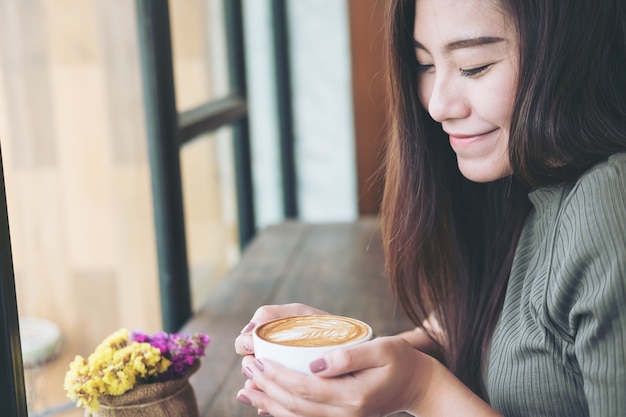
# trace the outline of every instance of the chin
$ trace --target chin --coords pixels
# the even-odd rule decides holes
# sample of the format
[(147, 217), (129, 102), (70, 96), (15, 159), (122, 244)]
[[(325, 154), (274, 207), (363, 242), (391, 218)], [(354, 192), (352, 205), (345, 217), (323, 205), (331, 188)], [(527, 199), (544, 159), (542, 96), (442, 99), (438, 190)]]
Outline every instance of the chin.
[(494, 162), (477, 160), (465, 161), (458, 159), (458, 166), (461, 173), (464, 177), (471, 181), (479, 183), (489, 183), (512, 175), (512, 170), (507, 160), (506, 162), (500, 161)]

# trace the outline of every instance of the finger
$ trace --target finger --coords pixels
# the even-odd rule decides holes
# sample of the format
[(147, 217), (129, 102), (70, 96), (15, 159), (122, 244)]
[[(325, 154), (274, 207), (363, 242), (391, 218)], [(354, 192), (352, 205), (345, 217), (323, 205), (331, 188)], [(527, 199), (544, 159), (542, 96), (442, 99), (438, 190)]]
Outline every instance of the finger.
[(235, 340), (235, 350), (238, 355), (250, 355), (254, 353), (252, 337), (250, 334), (240, 334)]
[[(240, 392), (260, 391), (252, 379), (247, 379), (244, 384), (244, 388)], [(238, 392), (237, 399), (242, 402), (247, 404), (252, 405), (252, 401), (247, 397), (255, 397), (251, 394), (245, 395), (240, 395)], [(261, 409), (257, 409), (257, 415), (268, 415), (270, 414)], [(244, 375), (246, 374), (244, 371)]]
[[(329, 313), (304, 304), (298, 303), (289, 303), (291, 304), (273, 305), (266, 305), (258, 308), (252, 318), (250, 322), (256, 325), (278, 318), (295, 315), (327, 314)], [(253, 328), (243, 328), (251, 332)]]
[[(257, 408), (257, 415), (272, 415), (276, 417), (288, 416), (286, 411), (276, 403), (272, 404), (272, 400), (264, 393), (262, 391), (250, 389), (249, 390), (246, 386), (237, 393), (236, 398), (238, 401), (251, 406)], [(270, 406), (273, 411), (271, 412), (265, 411), (264, 407)]]
[(259, 389), (254, 382), (250, 379), (248, 379), (244, 384), (244, 388), (254, 390), (259, 390)]
[(254, 368), (255, 355), (248, 355), (243, 357), (241, 362), (242, 368), (242, 369), (246, 367)]
[(382, 349), (380, 349), (381, 343), (385, 338), (380, 338), (351, 347), (337, 349), (329, 352), (320, 358), (315, 360), (309, 365), (311, 372), (320, 377), (334, 377), (358, 372), (367, 369), (376, 368), (382, 366), (386, 363), (386, 355)]
[(253, 381), (254, 379), (254, 374), (256, 370), (256, 367), (252, 364), (255, 359), (253, 355), (248, 355), (250, 356), (247, 356), (242, 359), (241, 368), (241, 372), (248, 380), (246, 383), (249, 381)]
[(269, 395), (262, 391), (244, 388), (237, 393), (237, 400), (253, 407), (257, 408), (259, 415), (271, 415), (275, 417), (314, 417), (344, 415), (335, 407), (324, 404), (319, 404), (309, 403), (295, 397), (285, 391), (277, 397), (273, 395)]
[(262, 390), (255, 384), (254, 380), (257, 373), (265, 372), (260, 370), (260, 368), (264, 368), (264, 365), (257, 361), (254, 356), (248, 356), (243, 358), (242, 363), (242, 374), (248, 378), (244, 385), (247, 388), (251, 389)]
[(253, 397), (261, 402), (255, 402), (255, 406), (265, 409), (274, 415), (274, 411), (278, 409), (291, 414), (306, 416), (321, 415), (339, 415), (330, 411), (334, 408), (333, 404), (337, 403), (336, 399), (337, 393), (337, 381), (329, 379), (321, 379), (314, 376), (308, 376), (286, 368), (270, 360), (254, 360), (254, 382), (258, 389), (264, 392), (268, 397)]

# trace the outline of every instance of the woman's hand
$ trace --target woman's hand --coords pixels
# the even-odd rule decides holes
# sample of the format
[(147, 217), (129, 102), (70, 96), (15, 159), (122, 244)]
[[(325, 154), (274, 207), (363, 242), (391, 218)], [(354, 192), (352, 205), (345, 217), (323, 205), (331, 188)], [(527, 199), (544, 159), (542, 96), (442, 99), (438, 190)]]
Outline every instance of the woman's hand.
[(422, 416), (500, 416), (464, 385), (436, 359), (420, 350), (438, 352), (437, 344), (424, 331), (406, 332), (396, 336), (382, 337), (354, 346), (332, 351), (310, 364), (313, 375), (304, 375), (286, 368), (270, 360), (257, 360), (253, 355), (251, 332), (257, 325), (272, 319), (293, 315), (328, 313), (302, 304), (288, 304), (260, 307), (235, 342), (236, 351), (244, 357), (242, 361), (242, 372), (248, 379), (237, 395), (238, 400), (258, 408), (261, 415), (269, 413), (277, 417), (307, 416), (383, 416), (399, 411), (403, 411)]
[(251, 320), (243, 329), (235, 341), (235, 349), (238, 355), (250, 355), (254, 353), (252, 341), (252, 332), (255, 327), (263, 323), (277, 318), (298, 315), (325, 314), (329, 313), (303, 304), (295, 303), (282, 305), (269, 305), (263, 306), (257, 309)]
[(330, 352), (310, 365), (314, 375), (307, 376), (287, 369), (270, 360), (257, 360), (250, 356), (245, 357), (242, 362), (243, 372), (249, 379), (237, 397), (240, 401), (250, 404), (275, 416), (383, 416), (397, 411), (417, 410), (429, 386), (436, 367), (444, 367), (433, 358), (415, 349), (401, 337), (380, 337), (359, 345)]

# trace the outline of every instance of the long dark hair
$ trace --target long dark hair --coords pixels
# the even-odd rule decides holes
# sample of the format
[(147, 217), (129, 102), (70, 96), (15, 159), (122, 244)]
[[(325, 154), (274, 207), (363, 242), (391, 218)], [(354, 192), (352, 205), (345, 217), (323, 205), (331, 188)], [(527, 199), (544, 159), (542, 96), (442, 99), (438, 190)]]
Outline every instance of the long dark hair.
[(393, 291), (409, 318), (418, 326), (431, 315), (440, 323), (445, 337), (441, 342), (446, 365), (473, 391), (484, 397), (481, 372), (483, 360), (500, 313), (517, 243), (530, 207), (527, 195), (531, 188), (574, 180), (592, 165), (616, 152), (626, 150), (626, 38), (623, 0), (575, 0), (567, 3), (550, 0), (501, 1), (502, 7), (516, 24), (520, 48), (520, 79), (514, 107), (510, 135), (509, 156), (514, 172), (513, 176), (486, 184), (478, 184), (465, 179), (457, 168), (455, 156), (440, 125), (432, 120), (424, 108), (419, 104), (413, 38), (415, 0), (392, 0), (387, 11), (387, 60), (391, 131), (387, 148), (384, 197), (381, 213), (387, 272)]

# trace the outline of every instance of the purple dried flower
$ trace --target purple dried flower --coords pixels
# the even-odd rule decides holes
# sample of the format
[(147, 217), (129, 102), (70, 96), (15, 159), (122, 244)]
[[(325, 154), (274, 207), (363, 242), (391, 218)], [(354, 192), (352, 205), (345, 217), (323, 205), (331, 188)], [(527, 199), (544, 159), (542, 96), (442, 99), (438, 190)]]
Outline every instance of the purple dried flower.
[(134, 330), (129, 337), (129, 340), (139, 342), (137, 343), (142, 343), (147, 342), (147, 341), (149, 337), (148, 335), (141, 332)]
[(172, 363), (166, 372), (157, 377), (157, 381), (163, 381), (183, 377), (199, 358), (205, 356), (205, 351), (210, 341), (210, 337), (205, 334), (198, 334), (190, 335), (173, 333), (169, 334), (163, 331), (158, 332), (151, 336), (137, 331), (133, 331), (130, 337), (131, 341), (150, 343), (154, 347), (158, 348), (161, 352), (163, 356), (170, 360)]

